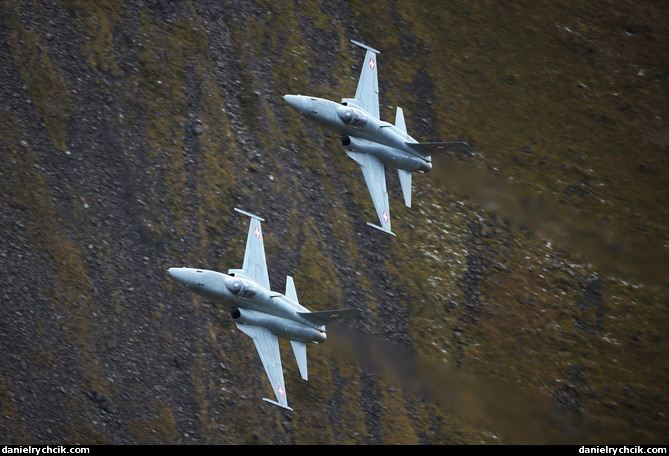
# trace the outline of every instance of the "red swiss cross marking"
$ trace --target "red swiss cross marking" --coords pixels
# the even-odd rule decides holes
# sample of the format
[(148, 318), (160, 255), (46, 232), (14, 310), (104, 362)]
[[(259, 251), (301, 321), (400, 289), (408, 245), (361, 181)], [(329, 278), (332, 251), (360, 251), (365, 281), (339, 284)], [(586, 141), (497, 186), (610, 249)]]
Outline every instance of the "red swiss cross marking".
[(281, 397), (285, 397), (285, 393), (283, 388), (282, 385), (278, 385), (277, 389)]
[(370, 58), (369, 63), (370, 69), (373, 70), (375, 69), (375, 62), (374, 58)]
[(388, 223), (389, 219), (389, 217), (387, 211), (383, 211), (382, 214), (383, 219), (385, 223)]
[(448, 147), (445, 145), (440, 145), (435, 147), (435, 150), (440, 150), (445, 149)]
[(261, 233), (260, 228), (256, 226), (254, 230), (255, 235), (257, 239), (260, 239), (261, 235)]

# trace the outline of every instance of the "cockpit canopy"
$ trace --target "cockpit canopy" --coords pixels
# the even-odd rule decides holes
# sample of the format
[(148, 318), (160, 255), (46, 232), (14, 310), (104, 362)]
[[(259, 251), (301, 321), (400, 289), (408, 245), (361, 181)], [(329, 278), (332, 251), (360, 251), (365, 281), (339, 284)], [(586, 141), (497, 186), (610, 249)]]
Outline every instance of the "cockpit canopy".
[(250, 282), (241, 278), (231, 277), (226, 282), (226, 286), (230, 292), (234, 295), (243, 299), (250, 299), (256, 296), (255, 286)]
[(344, 123), (353, 128), (360, 129), (364, 128), (368, 121), (368, 116), (363, 112), (355, 108), (346, 105), (342, 105), (337, 108), (337, 113), (340, 118)]

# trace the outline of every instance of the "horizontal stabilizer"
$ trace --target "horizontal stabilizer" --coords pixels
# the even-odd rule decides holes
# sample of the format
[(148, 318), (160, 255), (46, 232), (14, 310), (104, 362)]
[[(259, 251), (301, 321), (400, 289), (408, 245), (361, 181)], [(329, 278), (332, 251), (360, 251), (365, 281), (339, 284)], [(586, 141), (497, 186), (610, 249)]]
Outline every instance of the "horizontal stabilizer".
[(470, 146), (464, 142), (443, 142), (421, 143), (408, 143), (404, 143), (415, 151), (423, 155), (429, 156), (435, 153), (451, 151), (458, 152), (469, 150)]
[(412, 176), (411, 172), (400, 168), (398, 168), (398, 173), (405, 204), (407, 207), (411, 207), (412, 183)]
[(372, 227), (379, 230), (394, 236), (396, 236), (396, 234), (389, 230), (382, 228), (382, 227), (368, 222), (367, 224)]
[(290, 340), (291, 345), (298, 365), (301, 376), (303, 380), (308, 380), (307, 363), (306, 344), (303, 342), (292, 340)]
[(323, 326), (329, 323), (358, 315), (362, 313), (362, 311), (358, 309), (343, 309), (341, 310), (335, 310), (316, 312), (298, 312), (299, 315), (309, 321), (320, 326)]
[(290, 407), (286, 405), (283, 405), (278, 402), (267, 398), (263, 398), (263, 400), (270, 403), (291, 411), (293, 411), (294, 410)]

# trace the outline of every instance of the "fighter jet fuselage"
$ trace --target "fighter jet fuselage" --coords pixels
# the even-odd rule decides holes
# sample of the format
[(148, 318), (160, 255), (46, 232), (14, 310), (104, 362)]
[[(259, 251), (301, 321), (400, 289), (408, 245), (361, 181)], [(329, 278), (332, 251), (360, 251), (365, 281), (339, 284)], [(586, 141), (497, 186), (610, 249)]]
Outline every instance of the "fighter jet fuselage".
[(249, 216), (250, 220), (242, 269), (229, 269), (227, 273), (185, 267), (168, 269), (171, 277), (205, 299), (229, 307), (231, 316), (239, 330), (251, 337), (276, 397), (276, 401), (268, 398), (262, 398), (268, 402), (292, 411), (288, 405), (278, 340), (279, 337), (289, 340), (295, 356), (302, 379), (308, 380), (306, 343), (311, 342), (318, 344), (326, 341), (325, 324), (361, 314), (359, 309), (341, 309), (312, 312), (300, 305), (293, 278), (287, 275), (285, 294), (271, 291), (261, 225), (264, 219), (235, 207), (236, 212)]
[(380, 225), (367, 224), (392, 235), (389, 201), (385, 173), (385, 166), (391, 166), (397, 169), (400, 184), (406, 207), (411, 207), (412, 179), (412, 172), (429, 172), (432, 168), (431, 158), (434, 153), (457, 152), (465, 149), (469, 146), (464, 142), (428, 142), (420, 143), (408, 135), (402, 107), (397, 107), (394, 125), (381, 120), (379, 100), (378, 69), (378, 51), (360, 42), (352, 40), (354, 44), (366, 50), (354, 98), (342, 98), (340, 103), (311, 96), (295, 95), (285, 95), (284, 99), (288, 105), (316, 123), (341, 135), (341, 141), (346, 150), (346, 154), (360, 166), (375, 208)]
[(271, 331), (279, 337), (302, 342), (324, 343), (326, 339), (325, 328), (308, 321), (297, 313), (309, 311), (305, 308), (283, 295), (269, 290), (252, 281), (245, 278), (209, 270), (189, 268), (183, 268), (170, 268), (168, 272), (176, 280), (193, 292), (215, 303), (223, 304), (231, 309), (231, 316), (236, 323), (265, 327)]
[(395, 126), (376, 117), (359, 107), (348, 104), (345, 100), (340, 103), (316, 97), (297, 95), (284, 95), (286, 102), (304, 116), (326, 128), (337, 132), (341, 137), (342, 145), (350, 152), (361, 152), (371, 154), (384, 164), (408, 171), (428, 172), (433, 168), (428, 157), (421, 157), (406, 144), (416, 142), (413, 138)]

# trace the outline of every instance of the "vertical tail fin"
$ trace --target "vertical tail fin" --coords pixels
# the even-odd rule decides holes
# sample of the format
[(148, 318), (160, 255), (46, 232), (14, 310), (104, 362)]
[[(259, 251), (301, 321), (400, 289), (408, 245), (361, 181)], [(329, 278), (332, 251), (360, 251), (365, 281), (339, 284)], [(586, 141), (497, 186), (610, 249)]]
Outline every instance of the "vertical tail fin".
[(406, 134), (407, 132), (406, 125), (404, 117), (402, 108), (401, 107), (397, 107), (396, 114), (395, 126), (404, 133)]
[(299, 303), (297, 295), (296, 290), (292, 276), (287, 276), (286, 279), (286, 291), (285, 296), (296, 303)]

